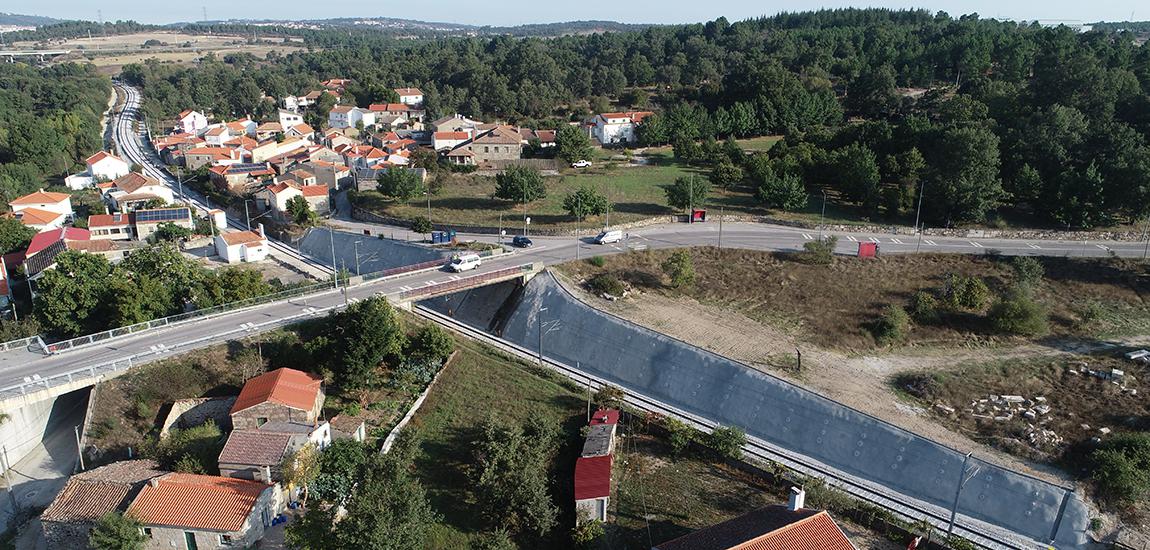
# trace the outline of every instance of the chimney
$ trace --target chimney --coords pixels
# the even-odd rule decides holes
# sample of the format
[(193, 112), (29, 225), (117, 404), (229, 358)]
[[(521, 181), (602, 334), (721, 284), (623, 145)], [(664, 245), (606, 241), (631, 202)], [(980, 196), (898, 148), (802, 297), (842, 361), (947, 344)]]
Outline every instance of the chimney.
[(259, 223), (258, 226), (258, 232), (261, 237), (266, 238), (266, 236), (263, 223)]
[(790, 512), (795, 512), (803, 509), (805, 505), (805, 491), (798, 487), (792, 487), (790, 491), (789, 501), (787, 507)]
[(272, 483), (270, 466), (266, 465), (263, 468), (264, 481), (268, 483)]
[(158, 477), (153, 477), (148, 480), (149, 485), (154, 488), (158, 487), (159, 485), (159, 481)]

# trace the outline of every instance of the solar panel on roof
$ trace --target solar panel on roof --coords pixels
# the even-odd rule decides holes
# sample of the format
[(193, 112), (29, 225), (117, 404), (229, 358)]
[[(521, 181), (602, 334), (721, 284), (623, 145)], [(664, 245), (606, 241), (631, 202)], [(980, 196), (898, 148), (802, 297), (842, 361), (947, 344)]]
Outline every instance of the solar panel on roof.
[(135, 213), (137, 223), (149, 223), (180, 220), (191, 218), (189, 208), (170, 208), (168, 209), (142, 210)]

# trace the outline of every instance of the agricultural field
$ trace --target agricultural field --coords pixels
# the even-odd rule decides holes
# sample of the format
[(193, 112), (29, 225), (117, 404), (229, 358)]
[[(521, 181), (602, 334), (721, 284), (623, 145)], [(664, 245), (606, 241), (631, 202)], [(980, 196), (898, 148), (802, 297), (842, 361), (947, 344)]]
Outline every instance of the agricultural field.
[(293, 38), (286, 42), (279, 38), (258, 38), (254, 41), (249, 37), (221, 35), (193, 35), (174, 32), (155, 31), (121, 35), (40, 42), (20, 42), (13, 45), (14, 49), (24, 50), (43, 49), (61, 49), (72, 50), (72, 54), (62, 57), (59, 61), (77, 61), (84, 60), (98, 67), (105, 74), (113, 75), (118, 73), (123, 65), (141, 62), (150, 58), (155, 58), (162, 62), (185, 64), (193, 63), (210, 53), (220, 57), (231, 54), (246, 53), (262, 58), (272, 51), (285, 54), (304, 49), (302, 39)]

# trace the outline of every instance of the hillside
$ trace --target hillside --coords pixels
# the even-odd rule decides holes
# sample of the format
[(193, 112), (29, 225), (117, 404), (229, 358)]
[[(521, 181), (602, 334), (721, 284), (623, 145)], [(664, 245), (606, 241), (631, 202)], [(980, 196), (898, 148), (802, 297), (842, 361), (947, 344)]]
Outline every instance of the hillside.
[(0, 26), (38, 26), (51, 24), (60, 22), (61, 20), (48, 17), (29, 15), (15, 14), (0, 12)]
[[(343, 18), (295, 20), (259, 20), (241, 19), (208, 22), (212, 25), (248, 25), (264, 27), (274, 26), (292, 29), (326, 30), (351, 28), (368, 31), (374, 30), (383, 34), (409, 36), (459, 36), (500, 35), (548, 37), (601, 32), (623, 32), (640, 30), (653, 26), (644, 24), (629, 24), (610, 21), (578, 21), (532, 24), (513, 26), (480, 26), (443, 22), (434, 22), (384, 17), (347, 17)], [(170, 26), (183, 27), (191, 23), (175, 23)]]

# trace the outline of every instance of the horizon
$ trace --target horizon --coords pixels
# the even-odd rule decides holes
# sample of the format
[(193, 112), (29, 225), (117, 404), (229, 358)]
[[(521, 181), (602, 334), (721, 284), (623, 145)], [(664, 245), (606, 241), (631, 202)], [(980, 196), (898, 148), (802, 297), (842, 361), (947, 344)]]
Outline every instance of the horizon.
[(494, 10), (472, 4), (451, 1), (393, 13), (374, 13), (360, 1), (332, 0), (319, 9), (300, 0), (287, 0), (276, 7), (277, 17), (272, 17), (260, 6), (241, 7), (216, 0), (203, 1), (194, 6), (181, 6), (166, 10), (155, 10), (152, 3), (141, 0), (122, 0), (97, 7), (84, 0), (62, 0), (34, 13), (26, 12), (17, 15), (35, 15), (68, 20), (106, 21), (129, 20), (150, 24), (192, 23), (206, 20), (211, 21), (246, 20), (271, 20), (282, 21), (351, 18), (392, 18), (438, 23), (497, 27), (595, 20), (631, 24), (686, 24), (703, 22), (725, 17), (731, 22), (786, 12), (799, 12), (846, 8), (925, 9), (933, 13), (943, 11), (955, 16), (977, 13), (984, 18), (1017, 20), (1070, 21), (1088, 23), (1104, 21), (1137, 21), (1139, 2), (1128, 0), (1108, 3), (1104, 6), (1085, 5), (1067, 0), (1052, 0), (1045, 2), (1018, 2), (1004, 6), (1001, 2), (945, 0), (933, 3), (899, 1), (869, 2), (831, 1), (815, 6), (795, 0), (783, 0), (764, 5), (748, 0), (722, 0), (704, 5), (676, 1), (671, 5), (653, 0), (636, 0), (621, 14), (617, 3), (598, 0), (585, 4), (578, 14), (568, 9), (551, 10), (523, 0), (507, 0)]

